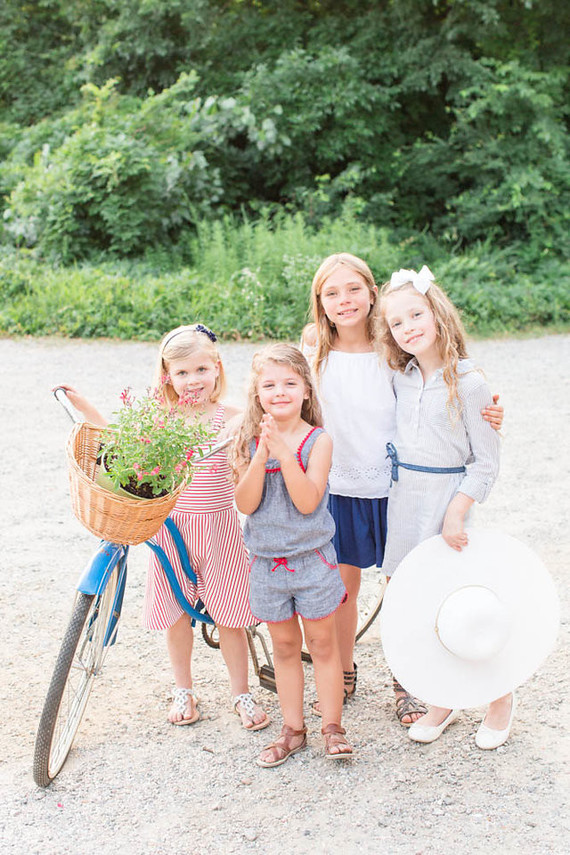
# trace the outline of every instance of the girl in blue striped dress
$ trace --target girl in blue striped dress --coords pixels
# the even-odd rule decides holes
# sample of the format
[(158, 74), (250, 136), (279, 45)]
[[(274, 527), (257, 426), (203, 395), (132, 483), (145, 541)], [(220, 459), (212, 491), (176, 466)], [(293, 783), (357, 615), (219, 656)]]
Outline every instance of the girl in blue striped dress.
[[(395, 372), (393, 381), (396, 398), (396, 433), (394, 442), (386, 445), (392, 468), (392, 479), (388, 507), (388, 536), (383, 568), (387, 575), (393, 573), (407, 553), (425, 539), (441, 533), (450, 548), (460, 551), (469, 544), (465, 525), (471, 506), (486, 499), (497, 476), (499, 467), (499, 436), (481, 416), (481, 410), (493, 403), (491, 393), (483, 377), (467, 354), (464, 331), (456, 309), (434, 279), (425, 265), (420, 272), (400, 270), (382, 287), (380, 298), (380, 335), (389, 365)], [(513, 711), (513, 696), (509, 694), (491, 704), (485, 720), (485, 738), (479, 747), (494, 748), (508, 737)], [(456, 718), (455, 711), (432, 707), (408, 729), (410, 738), (422, 742), (432, 742)]]

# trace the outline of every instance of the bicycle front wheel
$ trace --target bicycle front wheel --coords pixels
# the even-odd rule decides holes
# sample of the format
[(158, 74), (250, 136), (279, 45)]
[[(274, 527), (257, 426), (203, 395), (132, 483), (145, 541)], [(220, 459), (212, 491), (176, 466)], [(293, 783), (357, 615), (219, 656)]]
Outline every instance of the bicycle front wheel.
[(46, 787), (56, 777), (66, 760), (87, 704), (95, 676), (99, 673), (107, 651), (116, 637), (122, 594), (124, 562), (119, 562), (114, 568), (102, 593), (95, 595), (78, 593), (70, 621), (58, 656), (40, 720), (36, 738), (33, 769), (34, 780), (39, 787)]

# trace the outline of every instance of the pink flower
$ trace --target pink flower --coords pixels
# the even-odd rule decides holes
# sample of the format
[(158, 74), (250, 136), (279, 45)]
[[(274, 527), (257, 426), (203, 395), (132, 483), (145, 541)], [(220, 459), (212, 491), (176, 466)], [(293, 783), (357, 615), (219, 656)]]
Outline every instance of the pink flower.
[(133, 403), (134, 399), (130, 394), (131, 387), (127, 387), (121, 392), (120, 399), (125, 406), (131, 407)]
[(143, 480), (143, 475), (142, 473), (138, 473), (137, 476), (137, 480), (139, 481)]
[(160, 466), (157, 465), (152, 471), (151, 469), (150, 475), (155, 475), (159, 474), (160, 470)]

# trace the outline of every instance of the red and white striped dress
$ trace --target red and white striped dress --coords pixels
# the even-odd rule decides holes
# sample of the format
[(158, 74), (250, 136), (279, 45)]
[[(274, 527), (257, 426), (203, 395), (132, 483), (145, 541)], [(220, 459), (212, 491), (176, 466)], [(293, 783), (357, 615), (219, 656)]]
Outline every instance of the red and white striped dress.
[[(192, 584), (182, 570), (176, 549), (165, 526), (161, 527), (155, 538), (169, 558), (184, 594), (193, 606), (199, 597), (216, 624), (231, 628), (247, 627), (256, 621), (249, 608), (249, 565), (238, 515), (234, 505), (234, 490), (226, 453), (223, 449), (195, 470), (190, 485), (180, 496), (171, 515), (179, 529), (187, 547), (191, 565), (197, 577), (197, 586)], [(143, 617), (144, 626), (151, 629), (166, 629), (175, 624), (184, 613), (176, 600), (157, 556), (152, 551), (148, 572)], [(224, 420), (225, 408), (220, 404), (212, 421), (212, 429), (218, 434)]]

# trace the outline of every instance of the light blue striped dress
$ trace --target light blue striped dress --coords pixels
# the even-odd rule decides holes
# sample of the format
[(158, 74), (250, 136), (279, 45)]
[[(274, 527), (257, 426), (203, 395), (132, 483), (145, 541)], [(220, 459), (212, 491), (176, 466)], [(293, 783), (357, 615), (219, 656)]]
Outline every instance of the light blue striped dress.
[(470, 359), (459, 361), (458, 391), (462, 409), (459, 415), (447, 409), (448, 388), (443, 378), (443, 369), (437, 370), (425, 384), (417, 362), (413, 357), (404, 371), (394, 374), (394, 388), (396, 396), (396, 437), (394, 442), (399, 460), (410, 464), (432, 467), (466, 467), (466, 472), (449, 474), (425, 473), (398, 468), (398, 479), (390, 487), (388, 507), (388, 538), (382, 571), (390, 576), (408, 552), (424, 540), (441, 532), (448, 505), (458, 491), (481, 503), (486, 499), (498, 474), (500, 438), (495, 430), (481, 417), (481, 410), (492, 403), (491, 393), (483, 377)]

